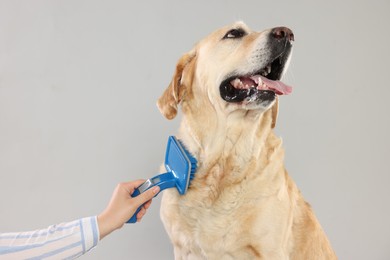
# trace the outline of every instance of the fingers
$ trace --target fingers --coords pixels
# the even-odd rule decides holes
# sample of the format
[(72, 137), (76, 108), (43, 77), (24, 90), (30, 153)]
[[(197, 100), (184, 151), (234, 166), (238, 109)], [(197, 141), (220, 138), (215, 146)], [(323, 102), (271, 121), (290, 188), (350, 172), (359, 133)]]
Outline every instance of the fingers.
[(146, 213), (148, 208), (149, 208), (152, 202), (152, 200), (147, 201), (144, 205), (143, 205), (141, 209), (137, 214), (137, 222), (141, 221), (141, 220)]
[(159, 186), (155, 186), (148, 190), (147, 190), (136, 197), (134, 198), (137, 202), (138, 205), (141, 205), (149, 201), (160, 191), (160, 187)]
[[(156, 186), (148, 190), (137, 196), (137, 198), (142, 199), (142, 204), (151, 199), (158, 193), (160, 189), (159, 186)], [(120, 186), (124, 187), (130, 194), (132, 194), (136, 188), (143, 184), (146, 181), (142, 179), (141, 179), (133, 181), (121, 183)]]
[[(124, 182), (119, 184), (117, 189), (120, 195), (124, 199), (123, 201), (133, 209), (134, 209), (133, 214), (138, 207), (142, 206), (140, 211), (137, 214), (137, 221), (140, 221), (145, 214), (147, 209), (151, 206), (152, 199), (160, 190), (160, 186), (155, 186), (138, 195), (134, 197), (128, 196), (133, 194), (134, 190), (144, 183), (146, 181), (141, 179), (129, 182)], [(130, 218), (127, 215), (126, 218)]]
[(138, 179), (140, 180), (130, 181), (132, 182), (127, 182), (129, 185), (134, 187), (135, 188), (139, 187), (139, 186), (145, 182), (145, 180), (143, 179)]
[(120, 184), (123, 187), (131, 194), (135, 191), (134, 190), (145, 182), (145, 180), (141, 179), (137, 180), (128, 182), (124, 182)]
[(146, 202), (143, 207), (146, 209), (148, 209), (150, 206), (152, 202), (152, 200), (150, 200)]
[(138, 206), (143, 205), (137, 215), (137, 222), (140, 222), (142, 218), (146, 213), (146, 211), (150, 206), (152, 202), (152, 198), (160, 191), (160, 187), (159, 186), (155, 186), (132, 199), (137, 203)]
[(143, 206), (139, 212), (138, 211), (136, 218), (137, 216), (137, 222), (140, 222), (142, 218), (146, 213), (146, 210)]

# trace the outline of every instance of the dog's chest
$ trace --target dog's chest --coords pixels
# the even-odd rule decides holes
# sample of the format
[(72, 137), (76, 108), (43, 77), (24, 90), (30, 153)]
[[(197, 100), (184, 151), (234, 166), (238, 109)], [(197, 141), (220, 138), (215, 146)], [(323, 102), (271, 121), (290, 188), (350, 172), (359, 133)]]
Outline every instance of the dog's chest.
[(220, 195), (220, 198), (214, 201), (208, 201), (204, 191), (190, 191), (184, 196), (179, 196), (176, 191), (169, 190), (164, 195), (162, 210), (163, 221), (174, 245), (175, 249), (181, 249), (184, 251), (178, 250), (184, 259), (209, 259), (256, 259), (266, 255), (263, 249), (268, 249), (272, 252), (274, 247), (280, 244), (280, 236), (275, 237), (271, 235), (271, 229), (276, 230), (276, 234), (283, 234), (283, 226), (281, 223), (285, 222), (280, 215), (273, 215), (274, 209), (272, 209), (275, 202), (273, 199), (258, 197), (250, 197), (247, 192), (240, 192), (241, 188), (234, 189), (224, 189), (224, 193)]
[[(251, 245), (251, 241), (255, 240), (258, 235), (253, 223), (254, 219), (250, 219), (255, 215), (253, 211), (256, 200), (251, 200), (243, 196), (241, 191), (242, 187), (238, 186), (229, 188), (225, 188), (223, 193), (219, 194), (218, 198), (210, 199), (217, 190), (211, 189), (207, 191), (189, 191), (188, 196), (181, 197), (178, 204), (177, 211), (177, 217), (175, 225), (179, 231), (189, 244), (184, 246), (191, 248), (191, 247), (197, 247), (209, 257), (214, 253), (219, 254), (223, 252), (231, 256), (238, 254), (253, 254), (253, 252), (247, 252), (249, 247), (256, 247), (255, 245)], [(245, 237), (243, 239), (236, 239)]]

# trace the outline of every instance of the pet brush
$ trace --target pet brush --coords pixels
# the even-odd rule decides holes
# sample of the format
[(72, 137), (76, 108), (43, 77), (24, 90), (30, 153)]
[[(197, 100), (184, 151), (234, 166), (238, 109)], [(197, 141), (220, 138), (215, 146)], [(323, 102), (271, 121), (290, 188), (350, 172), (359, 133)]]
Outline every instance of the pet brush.
[[(174, 136), (170, 136), (168, 140), (165, 157), (165, 167), (167, 172), (156, 176), (147, 180), (137, 188), (135, 190), (130, 196), (134, 197), (157, 185), (160, 186), (160, 192), (165, 189), (172, 188), (176, 187), (178, 191), (181, 195), (185, 194), (188, 188), (190, 182), (193, 178), (197, 167), (197, 160), (189, 153), (181, 142)], [(135, 223), (137, 220), (136, 215), (140, 210), (142, 206), (140, 206), (131, 218), (126, 223)], [(154, 195), (157, 196), (158, 194)]]

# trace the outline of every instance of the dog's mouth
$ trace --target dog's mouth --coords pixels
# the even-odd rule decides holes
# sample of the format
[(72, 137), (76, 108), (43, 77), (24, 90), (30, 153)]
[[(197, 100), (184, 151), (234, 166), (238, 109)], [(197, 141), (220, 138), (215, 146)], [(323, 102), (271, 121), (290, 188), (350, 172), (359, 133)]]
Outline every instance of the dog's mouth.
[(281, 76), (288, 56), (286, 57), (282, 55), (278, 57), (266, 66), (252, 74), (246, 75), (236, 75), (228, 78), (221, 83), (220, 88), (220, 94), (223, 99), (228, 102), (241, 102), (245, 100), (265, 99), (269, 100), (275, 98), (275, 95), (289, 95), (292, 91), (293, 88), (280, 81)]

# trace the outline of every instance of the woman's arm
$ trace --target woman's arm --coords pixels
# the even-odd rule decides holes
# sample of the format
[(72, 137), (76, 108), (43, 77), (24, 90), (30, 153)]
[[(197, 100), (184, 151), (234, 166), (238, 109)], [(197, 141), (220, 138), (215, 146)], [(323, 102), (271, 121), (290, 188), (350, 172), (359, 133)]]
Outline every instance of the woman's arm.
[(56, 259), (74, 259), (84, 254), (96, 246), (101, 239), (113, 231), (122, 227), (127, 220), (131, 218), (140, 205), (144, 205), (137, 215), (137, 220), (140, 221), (151, 203), (151, 200), (160, 190), (158, 186), (143, 193), (134, 198), (130, 196), (133, 192), (135, 188), (142, 184), (144, 180), (140, 180), (131, 182), (122, 183), (117, 186), (106, 209), (98, 216), (84, 218), (70, 222), (49, 226), (48, 228), (29, 232), (11, 233), (4, 233), (0, 234), (0, 259), (40, 259), (48, 257), (52, 257)]
[(46, 257), (53, 256), (57, 259), (72, 259), (82, 255), (96, 246), (99, 240), (99, 233), (97, 221), (97, 217), (88, 217), (73, 221), (50, 226), (48, 228), (29, 232), (11, 233), (6, 233), (0, 234), (0, 259), (42, 259)]

